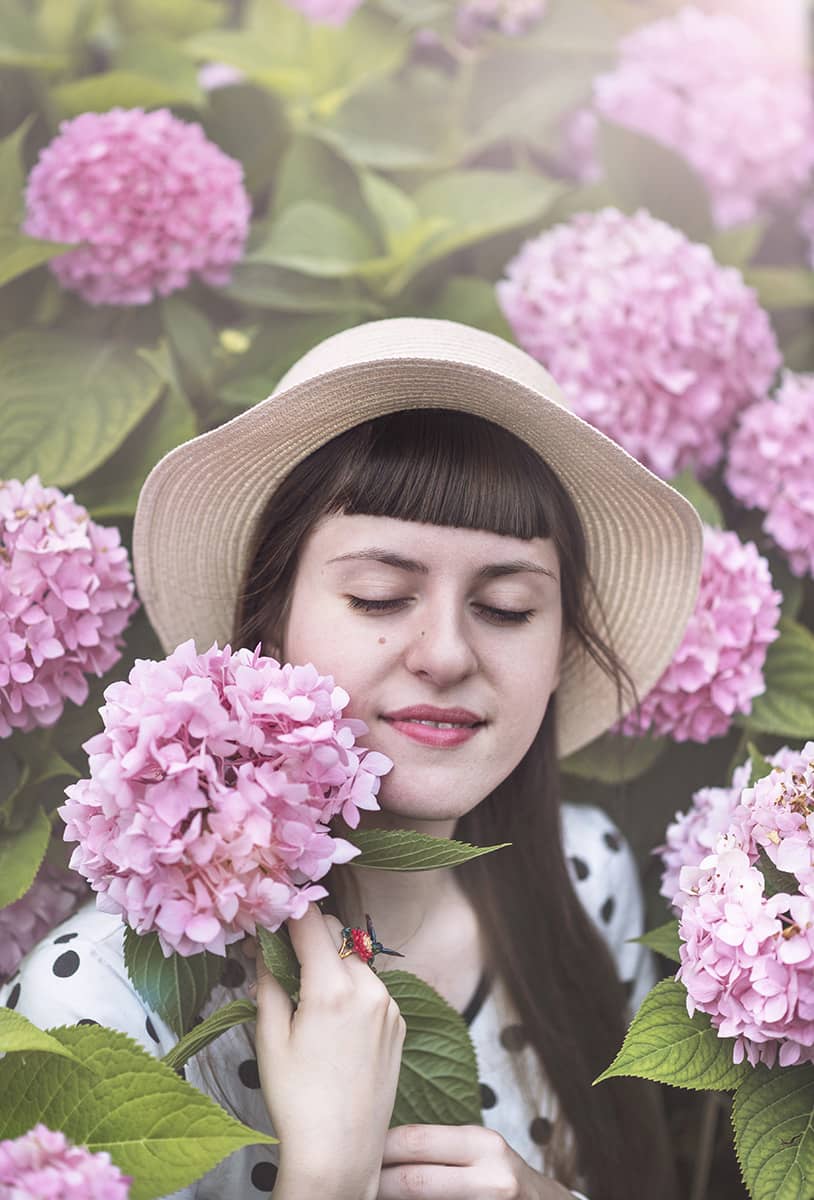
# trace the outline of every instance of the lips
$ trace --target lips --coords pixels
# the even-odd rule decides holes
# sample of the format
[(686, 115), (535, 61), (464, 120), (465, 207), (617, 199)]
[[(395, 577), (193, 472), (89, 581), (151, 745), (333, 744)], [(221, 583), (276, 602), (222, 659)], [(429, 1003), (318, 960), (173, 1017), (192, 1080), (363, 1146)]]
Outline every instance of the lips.
[(484, 723), (483, 719), (478, 714), (463, 708), (443, 708), (427, 705), (418, 705), (404, 708), (383, 714), (383, 719), (392, 722), (412, 723), (423, 722), (461, 727), (474, 727)]
[(477, 714), (462, 708), (442, 708), (426, 705), (406, 707), (383, 715), (383, 719), (395, 730), (416, 743), (437, 749), (450, 749), (461, 745), (470, 740), (485, 723)]

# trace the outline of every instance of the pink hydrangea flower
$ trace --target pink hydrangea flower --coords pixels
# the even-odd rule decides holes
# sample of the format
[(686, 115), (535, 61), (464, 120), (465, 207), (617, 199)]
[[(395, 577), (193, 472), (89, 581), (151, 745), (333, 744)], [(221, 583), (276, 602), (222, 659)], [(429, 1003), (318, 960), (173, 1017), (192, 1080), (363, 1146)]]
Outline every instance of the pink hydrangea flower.
[(342, 26), (349, 18), (362, 4), (364, 0), (284, 0), (288, 7), (298, 10), (312, 22), (336, 26)]
[[(691, 806), (686, 812), (676, 814), (674, 821), (667, 827), (665, 845), (656, 848), (653, 852), (661, 855), (664, 867), (660, 892), (678, 912), (687, 898), (680, 888), (680, 872), (684, 866), (697, 867), (715, 848), (721, 835), (729, 831), (742, 791), (748, 784), (752, 766), (748, 761), (735, 769), (730, 787), (704, 787), (693, 794)], [(785, 769), (800, 763), (800, 753), (784, 747), (767, 759), (771, 764)]]
[(106, 729), (86, 742), (91, 776), (65, 789), (69, 800), (59, 811), (66, 823), (65, 840), (78, 842), (69, 864), (91, 883), (101, 910), (121, 914), (138, 934), (156, 930), (165, 954), (225, 953), (225, 946), (255, 932), (257, 923), (275, 931), (286, 918), (302, 916), (309, 902), (327, 894), (323, 887), (310, 884), (359, 852), (347, 840), (332, 836), (327, 824), (339, 813), (352, 829), (359, 823), (359, 809), (376, 810), (380, 777), (393, 765), (384, 755), (355, 747), (355, 737), (368, 731), (363, 722), (341, 716), (350, 697), (312, 666), (282, 665), (257, 651), (212, 648), (200, 655), (189, 640), (160, 662), (138, 660), (125, 681), (108, 686), (101, 714)]
[(23, 1136), (0, 1142), (0, 1195), (6, 1200), (127, 1200), (132, 1179), (122, 1174), (107, 1152), (92, 1153), (85, 1147), (71, 1144), (62, 1132), (50, 1130), (41, 1122)]
[(762, 509), (766, 514), (764, 529), (785, 553), (793, 572), (799, 576), (814, 575), (814, 374), (786, 373), (774, 398), (757, 403), (744, 411), (730, 443), (726, 482), (733, 495), (747, 506)]
[(27, 892), (17, 901), (0, 910), (0, 980), (7, 979), (13, 975), (23, 957), (53, 928), (72, 914), (89, 892), (85, 880), (75, 872), (62, 870), (44, 862)]
[(508, 37), (518, 37), (532, 30), (542, 19), (546, 6), (546, 0), (463, 0), (456, 9), (456, 35), (463, 43), (476, 43), (487, 32), (494, 31)]
[[(651, 137), (684, 156), (707, 184), (716, 223), (723, 228), (754, 219), (782, 203), (796, 203), (814, 171), (814, 104), (804, 49), (807, 39), (776, 36), (790, 24), (776, 21), (775, 5), (761, 5), (773, 24), (772, 37), (763, 25), (733, 12), (706, 13), (690, 5), (669, 17), (641, 26), (620, 41), (618, 66), (594, 80), (593, 111), (597, 115)], [(586, 156), (584, 148), (576, 156), (583, 175), (593, 154)]]
[(187, 286), (193, 274), (214, 286), (228, 283), (233, 265), (243, 252), (252, 208), (243, 184), (243, 167), (206, 138), (200, 125), (180, 121), (165, 109), (148, 112), (116, 108), (104, 113), (87, 112), (61, 124), (59, 134), (42, 152), (27, 181), (25, 232), (30, 235), (79, 245), (48, 263), (63, 287), (76, 291), (90, 304), (139, 305)]
[(563, 388), (577, 413), (615, 440), (653, 471), (668, 479), (687, 466), (706, 472), (723, 456), (723, 436), (742, 407), (763, 398), (782, 359), (768, 317), (738, 271), (717, 265), (708, 246), (691, 243), (681, 232), (641, 210), (632, 217), (607, 209), (579, 215), (527, 242), (506, 268), (506, 278), (497, 285), (498, 299), (520, 345), (547, 366)]
[(121, 657), (122, 632), (138, 605), (126, 548), (121, 546), (118, 528), (100, 526), (90, 519), (86, 510), (56, 488), (43, 486), (35, 475), (23, 483), (16, 480), (0, 481), (0, 737), (8, 737), (14, 728), (26, 731), (56, 723), (67, 699), (81, 705), (88, 697), (87, 674), (103, 675)]
[(752, 699), (765, 691), (763, 671), (768, 645), (777, 638), (782, 594), (773, 587), (769, 566), (752, 542), (743, 543), (734, 532), (705, 527), (702, 575), (696, 605), (680, 645), (669, 666), (638, 708), (619, 723), (620, 732), (633, 737), (649, 731), (681, 741), (705, 742), (727, 732), (736, 713), (750, 713)]
[[(785, 1066), (814, 1061), (814, 861), (814, 742), (809, 742), (789, 768), (776, 767), (752, 788), (744, 788), (729, 831), (720, 837), (712, 853), (695, 866), (683, 867), (679, 883), (684, 896), (679, 925), (681, 966), (677, 976), (687, 988), (687, 1005), (690, 1015), (697, 1009), (708, 1013), (720, 1037), (735, 1038), (734, 1060)], [(766, 855), (790, 880), (789, 890), (768, 896), (761, 855)]]
[(209, 92), (242, 83), (246, 80), (245, 74), (239, 69), (223, 62), (210, 62), (199, 66), (197, 73), (197, 81), (202, 90)]

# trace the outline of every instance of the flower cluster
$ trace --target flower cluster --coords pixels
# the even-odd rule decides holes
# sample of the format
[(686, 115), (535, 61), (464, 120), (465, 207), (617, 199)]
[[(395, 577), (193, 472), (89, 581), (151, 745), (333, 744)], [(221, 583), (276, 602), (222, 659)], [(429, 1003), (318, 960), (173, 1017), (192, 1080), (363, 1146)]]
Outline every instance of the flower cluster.
[[(687, 988), (690, 1015), (697, 1009), (708, 1013), (719, 1036), (735, 1038), (734, 1060), (784, 1066), (814, 1061), (814, 771), (814, 742), (810, 742), (787, 768), (776, 766), (752, 787), (744, 789), (729, 828), (699, 865), (682, 868), (679, 885), (685, 896), (680, 915), (681, 965), (678, 976)], [(781, 891), (771, 877), (779, 870)]]
[(763, 671), (768, 645), (777, 638), (782, 594), (774, 589), (768, 564), (752, 542), (743, 543), (734, 532), (705, 527), (703, 565), (698, 599), (683, 638), (667, 669), (639, 706), (618, 725), (621, 732), (632, 737), (649, 731), (681, 741), (705, 742), (726, 733), (736, 713), (750, 713), (752, 699), (765, 691)]
[(88, 893), (86, 882), (73, 871), (61, 870), (46, 863), (40, 869), (30, 888), (20, 899), (0, 910), (0, 981), (10, 978), (16, 970), (21, 960), (51, 929), (69, 916)]
[(59, 810), (66, 823), (65, 841), (78, 841), (69, 864), (91, 882), (100, 908), (123, 915), (138, 934), (156, 930), (165, 953), (225, 952), (226, 945), (254, 932), (258, 923), (273, 931), (289, 916), (301, 917), (309, 901), (326, 895), (324, 887), (307, 885), (359, 852), (347, 840), (332, 837), (326, 823), (339, 813), (351, 828), (359, 823), (359, 809), (376, 810), (379, 779), (393, 764), (383, 755), (355, 748), (355, 736), (366, 732), (365, 723), (340, 716), (349, 696), (312, 666), (282, 665), (257, 651), (212, 648), (200, 655), (189, 640), (160, 662), (138, 660), (125, 681), (109, 685), (101, 712), (106, 730), (86, 741), (91, 776), (67, 787), (68, 802)]
[(80, 245), (50, 261), (50, 267), (63, 286), (78, 293), (91, 304), (139, 305), (187, 286), (193, 273), (214, 286), (228, 283), (234, 262), (242, 255), (252, 208), (243, 184), (242, 166), (205, 137), (201, 126), (179, 120), (167, 110), (115, 109), (102, 113), (88, 112), (62, 124), (58, 136), (43, 150), (30, 175), (26, 193), (25, 232), (33, 236)]
[(731, 12), (707, 13), (688, 5), (674, 15), (642, 26), (621, 40), (617, 67), (594, 80), (593, 111), (600, 116), (651, 137), (684, 156), (707, 184), (716, 223), (723, 228), (751, 220), (782, 202), (796, 202), (814, 170), (814, 105), (804, 53), (790, 54), (786, 43), (767, 35), (767, 30)]
[(508, 37), (519, 37), (533, 29), (543, 17), (547, 0), (464, 0), (458, 6), (456, 13), (456, 34), (459, 40), (466, 44), (477, 43), (485, 33), (494, 31)]
[(0, 1142), (0, 1195), (11, 1200), (127, 1200), (131, 1178), (123, 1175), (106, 1152), (91, 1153), (87, 1148), (71, 1144), (62, 1132), (49, 1130), (44, 1124), (38, 1124), (22, 1137)]
[(336, 26), (342, 26), (360, 6), (364, 0), (283, 0), (290, 8), (298, 10), (311, 21)]
[(103, 675), (120, 657), (123, 642), (120, 636), (137, 606), (127, 551), (121, 545), (118, 529), (94, 524), (83, 507), (54, 487), (43, 487), (36, 475), (23, 482), (15, 480), (0, 482), (0, 737), (8, 737), (14, 728), (25, 731), (54, 724), (61, 716), (66, 698), (81, 705), (88, 697), (87, 674)]
[[(729, 787), (705, 787), (694, 793), (691, 806), (685, 813), (678, 813), (666, 830), (665, 844), (653, 851), (661, 856), (664, 867), (660, 891), (678, 912), (687, 898), (680, 888), (680, 872), (684, 866), (697, 867), (714, 849), (720, 836), (728, 832), (743, 790), (748, 784), (752, 766), (748, 762), (736, 768)], [(784, 747), (768, 758), (769, 764), (785, 769), (799, 762), (799, 753)]]
[(743, 413), (730, 445), (726, 481), (733, 495), (747, 506), (765, 510), (764, 529), (787, 555), (792, 571), (799, 576), (814, 575), (814, 374), (805, 375), (786, 372), (775, 397), (753, 405)]
[(615, 440), (654, 472), (669, 478), (687, 466), (704, 471), (716, 465), (723, 454), (723, 437), (739, 410), (764, 397), (781, 358), (768, 318), (737, 270), (717, 265), (708, 246), (691, 243), (681, 232), (641, 211), (631, 217), (611, 208), (594, 213), (583, 213), (527, 242), (506, 268), (506, 278), (497, 285), (499, 302), (521, 346), (551, 369), (578, 414)]

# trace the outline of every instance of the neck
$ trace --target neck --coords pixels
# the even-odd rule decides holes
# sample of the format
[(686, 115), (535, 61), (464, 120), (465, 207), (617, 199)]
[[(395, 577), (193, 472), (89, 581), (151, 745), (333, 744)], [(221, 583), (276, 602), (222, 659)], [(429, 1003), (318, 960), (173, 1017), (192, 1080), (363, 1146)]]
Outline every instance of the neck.
[[(345, 915), (363, 928), (365, 912), (370, 914), (379, 940), (386, 946), (412, 957), (418, 948), (429, 945), (438, 937), (450, 912), (460, 905), (463, 895), (452, 867), (417, 872), (359, 868), (349, 865), (334, 870), (332, 882)], [(454, 832), (455, 821), (411, 821), (382, 811), (365, 815), (365, 828), (407, 829), (441, 838), (450, 838)], [(386, 964), (396, 969), (402, 965), (397, 958), (388, 959)], [(348, 832), (349, 841), (353, 840), (352, 830)]]

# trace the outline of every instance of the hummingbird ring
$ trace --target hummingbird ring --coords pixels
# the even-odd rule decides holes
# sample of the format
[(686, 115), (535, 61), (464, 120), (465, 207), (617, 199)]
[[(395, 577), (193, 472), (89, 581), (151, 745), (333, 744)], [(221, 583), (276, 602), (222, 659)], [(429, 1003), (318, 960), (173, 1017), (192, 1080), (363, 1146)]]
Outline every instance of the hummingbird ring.
[(385, 954), (394, 956), (405, 957), (402, 953), (385, 947), (377, 940), (375, 930), (370, 915), (365, 913), (367, 930), (347, 926), (342, 929), (342, 942), (338, 952), (341, 959), (355, 953), (375, 971), (373, 960), (377, 954)]

